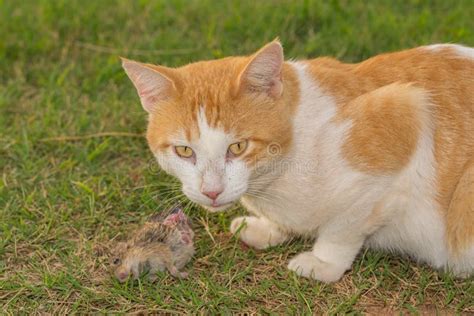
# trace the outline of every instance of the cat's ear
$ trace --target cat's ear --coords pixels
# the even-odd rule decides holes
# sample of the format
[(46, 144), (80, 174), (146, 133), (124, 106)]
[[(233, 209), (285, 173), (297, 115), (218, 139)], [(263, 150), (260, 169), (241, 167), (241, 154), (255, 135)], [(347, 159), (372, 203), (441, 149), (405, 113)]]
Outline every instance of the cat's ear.
[(122, 62), (122, 66), (135, 87), (140, 98), (143, 107), (147, 112), (152, 113), (160, 102), (170, 98), (176, 90), (176, 80), (172, 79), (173, 75), (173, 71), (172, 69), (160, 66), (154, 66), (137, 62), (123, 58), (121, 58)]
[(284, 59), (283, 48), (279, 41), (275, 40), (262, 48), (252, 56), (250, 61), (241, 73), (239, 77), (239, 90), (245, 90), (253, 92), (260, 92), (267, 93), (270, 97), (277, 98), (283, 93), (282, 74), (282, 70)]

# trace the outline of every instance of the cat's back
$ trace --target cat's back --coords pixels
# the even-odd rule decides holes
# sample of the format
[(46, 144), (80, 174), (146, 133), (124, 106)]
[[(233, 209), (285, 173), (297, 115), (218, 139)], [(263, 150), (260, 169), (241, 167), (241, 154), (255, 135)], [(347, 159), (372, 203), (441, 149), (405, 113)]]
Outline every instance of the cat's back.
[[(380, 54), (356, 64), (348, 64), (329, 58), (318, 58), (302, 62), (318, 87), (335, 100), (337, 115), (350, 120), (364, 110), (359, 102), (351, 102), (357, 98), (380, 88), (399, 83), (401, 88), (407, 84), (425, 91), (430, 103), (425, 105), (430, 114), (430, 123), (433, 127), (433, 148), (435, 163), (438, 200), (443, 209), (447, 210), (454, 190), (466, 164), (474, 157), (474, 49), (460, 45), (446, 44), (437, 44), (391, 53)], [(387, 106), (384, 112), (395, 119), (385, 122), (386, 130), (395, 132), (406, 130), (410, 117), (416, 112), (401, 112), (409, 107), (391, 107)], [(371, 141), (393, 147), (400, 147), (394, 142), (402, 142), (405, 140), (393, 137), (391, 141), (382, 138), (382, 133), (368, 138)], [(370, 112), (375, 110), (365, 106)], [(405, 157), (407, 162), (410, 157)], [(400, 90), (401, 95), (405, 92)]]
[(469, 111), (474, 113), (474, 88), (474, 48), (450, 44), (435, 44), (396, 52), (380, 54), (358, 63), (351, 64), (342, 62), (333, 58), (325, 57), (303, 61), (308, 70), (321, 88), (335, 97), (341, 106), (358, 96), (389, 84), (397, 82), (402, 83), (414, 83), (428, 90), (437, 90), (436, 96), (450, 97), (457, 104)]
[(463, 110), (474, 114), (474, 88), (474, 49), (458, 45), (442, 44), (425, 46), (394, 53), (381, 54), (353, 66), (352, 73), (354, 77), (363, 81), (363, 90), (375, 88), (395, 82), (406, 83), (413, 83), (429, 91), (439, 107), (453, 107), (458, 110)]

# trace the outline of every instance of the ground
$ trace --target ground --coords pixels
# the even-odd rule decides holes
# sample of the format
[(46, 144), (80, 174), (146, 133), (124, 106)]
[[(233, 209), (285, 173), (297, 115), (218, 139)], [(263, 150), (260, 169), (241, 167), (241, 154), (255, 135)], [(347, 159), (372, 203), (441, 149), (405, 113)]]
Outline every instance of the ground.
[(250, 250), (229, 234), (229, 221), (243, 210), (211, 215), (191, 205), (186, 210), (192, 218), (197, 235), (197, 254), (188, 269), (191, 275), (188, 280), (176, 280), (163, 273), (153, 285), (145, 280), (120, 284), (109, 274), (107, 254), (114, 240), (120, 239), (152, 213), (181, 198), (174, 181), (161, 173), (142, 137), (147, 119), (131, 84), (120, 67), (119, 56), (172, 66), (235, 54), (248, 54), (279, 35), (289, 59), (331, 55), (346, 61), (358, 61), (378, 53), (438, 42), (454, 42), (474, 46), (473, 1), (246, 1), (94, 1), (0, 0), (0, 262), (0, 303), (3, 313), (71, 313), (169, 311), (181, 313), (228, 313), (242, 311), (258, 313), (365, 313), (382, 314), (397, 311), (428, 313), (474, 313), (473, 280), (456, 280), (450, 275), (393, 255), (371, 251), (363, 251), (341, 282), (329, 285), (300, 278), (286, 269), (287, 262), (295, 253), (311, 247), (311, 242), (300, 240), (265, 251)]

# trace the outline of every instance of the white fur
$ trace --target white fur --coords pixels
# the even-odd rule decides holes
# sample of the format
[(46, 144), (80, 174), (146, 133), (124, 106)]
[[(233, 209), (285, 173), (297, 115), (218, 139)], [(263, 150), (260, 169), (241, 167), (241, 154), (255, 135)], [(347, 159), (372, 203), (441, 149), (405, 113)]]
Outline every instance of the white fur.
[(461, 57), (474, 59), (474, 48), (472, 48), (457, 44), (432, 44), (434, 45), (429, 45), (424, 47), (429, 50), (434, 52), (438, 52), (443, 50), (446, 49), (452, 49)]
[[(183, 185), (182, 189), (188, 198), (195, 202), (207, 207), (211, 211), (217, 211), (226, 208), (236, 201), (247, 189), (247, 184), (249, 175), (249, 171), (244, 162), (237, 159), (233, 160), (226, 159), (227, 148), (233, 143), (240, 141), (222, 130), (210, 127), (202, 107), (197, 116), (200, 138), (189, 141), (182, 135), (176, 135), (170, 141), (176, 146), (188, 146), (192, 148), (196, 157), (195, 163), (189, 160), (183, 159), (177, 156), (171, 147), (165, 154), (159, 151), (155, 153), (158, 160), (163, 169), (179, 178)], [(216, 200), (217, 206), (212, 205), (212, 200), (203, 194), (202, 191), (223, 191)]]

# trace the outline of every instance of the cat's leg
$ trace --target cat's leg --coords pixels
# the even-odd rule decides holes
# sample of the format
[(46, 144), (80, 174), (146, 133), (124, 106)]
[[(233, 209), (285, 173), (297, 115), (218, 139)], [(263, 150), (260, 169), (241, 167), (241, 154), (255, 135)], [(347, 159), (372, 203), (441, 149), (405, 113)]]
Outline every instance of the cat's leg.
[(315, 244), (312, 251), (304, 252), (291, 259), (288, 266), (289, 269), (294, 271), (301, 276), (311, 278), (325, 282), (334, 282), (339, 280), (346, 270), (350, 269), (353, 261), (365, 241), (361, 238), (356, 238), (344, 241), (329, 235), (328, 236), (322, 235)]
[(367, 236), (379, 228), (382, 221), (382, 212), (376, 212), (372, 211), (368, 213), (363, 211), (359, 212), (355, 211), (346, 213), (323, 226), (319, 230), (319, 235), (312, 251), (304, 252), (291, 259), (288, 265), (289, 269), (296, 272), (298, 275), (326, 282), (334, 282), (339, 280), (343, 275), (345, 271), (349, 270), (356, 256), (360, 250)]
[(231, 223), (230, 228), (231, 233), (234, 234), (238, 233), (241, 240), (248, 245), (257, 249), (263, 249), (280, 244), (288, 240), (289, 236), (284, 232), (274, 223), (264, 217), (248, 216), (234, 218)]

